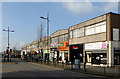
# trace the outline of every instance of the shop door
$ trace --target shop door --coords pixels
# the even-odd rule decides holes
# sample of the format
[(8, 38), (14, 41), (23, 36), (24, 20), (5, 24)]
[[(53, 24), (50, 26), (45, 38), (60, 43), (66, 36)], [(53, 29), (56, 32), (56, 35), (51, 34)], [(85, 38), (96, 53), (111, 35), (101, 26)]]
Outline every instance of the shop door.
[(83, 62), (83, 44), (79, 44), (75, 45), (70, 45), (70, 61), (74, 62), (76, 58), (77, 59), (80, 59), (80, 62)]
[(116, 65), (120, 65), (120, 51), (119, 53), (115, 53), (114, 56), (114, 64)]

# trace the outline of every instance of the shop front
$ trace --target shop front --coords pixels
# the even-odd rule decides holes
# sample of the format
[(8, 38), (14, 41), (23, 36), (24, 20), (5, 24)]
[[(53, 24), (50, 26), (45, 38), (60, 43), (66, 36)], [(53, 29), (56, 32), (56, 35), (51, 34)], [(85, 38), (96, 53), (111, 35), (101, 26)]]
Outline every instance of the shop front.
[(58, 48), (56, 47), (54, 48), (50, 48), (50, 61), (53, 61), (57, 60)]
[(59, 52), (59, 61), (62, 62), (67, 62), (68, 60), (68, 41), (64, 41), (66, 42), (59, 42), (58, 50)]
[(91, 43), (85, 44), (85, 58), (87, 65), (96, 65), (94, 64), (99, 65), (106, 65), (107, 63), (107, 42), (97, 42), (95, 43)]
[(43, 60), (49, 60), (49, 58), (50, 50), (44, 49)]
[(76, 44), (74, 45), (70, 45), (70, 60), (71, 62), (75, 62), (75, 59), (79, 59), (81, 63), (82, 61), (83, 63), (83, 44)]
[(120, 65), (120, 48), (114, 48), (114, 65)]
[(58, 60), (58, 43), (56, 42), (52, 43), (51, 42), (50, 54), (50, 61), (54, 61)]

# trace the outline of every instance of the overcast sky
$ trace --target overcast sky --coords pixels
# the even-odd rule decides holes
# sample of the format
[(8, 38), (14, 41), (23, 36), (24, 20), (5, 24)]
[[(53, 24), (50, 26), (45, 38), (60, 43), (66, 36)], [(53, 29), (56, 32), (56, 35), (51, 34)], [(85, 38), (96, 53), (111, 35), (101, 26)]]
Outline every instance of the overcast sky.
[[(31, 43), (31, 42), (36, 40), (36, 33), (38, 26), (39, 28), (41, 23), (42, 23), (44, 27), (44, 31), (46, 32), (46, 20), (44, 20), (40, 19), (40, 16), (44, 16), (45, 17), (47, 16), (47, 12), (49, 12), (50, 24), (50, 34), (51, 34), (58, 30), (63, 29), (67, 29), (71, 26), (85, 21), (101, 15), (106, 13), (111, 12), (118, 13), (118, 3), (116, 2), (75, 2), (72, 0), (73, 2), (3, 2), (2, 5), (2, 29), (7, 29), (8, 27), (9, 26), (11, 30), (12, 30), (16, 31), (14, 33), (10, 33), (10, 43), (11, 48), (13, 47), (17, 47), (17, 49), (19, 49), (25, 44)], [(5, 49), (7, 46), (7, 32), (2, 32), (2, 50), (6, 50)]]

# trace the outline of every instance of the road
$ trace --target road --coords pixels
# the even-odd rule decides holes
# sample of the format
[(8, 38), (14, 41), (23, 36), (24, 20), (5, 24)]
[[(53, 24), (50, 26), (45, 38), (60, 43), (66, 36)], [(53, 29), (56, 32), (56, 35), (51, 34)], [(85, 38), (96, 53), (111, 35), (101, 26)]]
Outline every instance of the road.
[(34, 64), (25, 62), (21, 62), (17, 64), (13, 63), (3, 63), (2, 66), (2, 77), (67, 77), (65, 78), (70, 77), (77, 77), (75, 78), (79, 77), (79, 79), (80, 79), (84, 78), (82, 77), (90, 79), (97, 78), (95, 79), (101, 78), (99, 79), (103, 78), (101, 79), (106, 79), (106, 78), (110, 79), (111, 78), (100, 76), (98, 76), (86, 74), (80, 73), (69, 71), (64, 70), (55, 68), (53, 67), (45, 66), (38, 64)]

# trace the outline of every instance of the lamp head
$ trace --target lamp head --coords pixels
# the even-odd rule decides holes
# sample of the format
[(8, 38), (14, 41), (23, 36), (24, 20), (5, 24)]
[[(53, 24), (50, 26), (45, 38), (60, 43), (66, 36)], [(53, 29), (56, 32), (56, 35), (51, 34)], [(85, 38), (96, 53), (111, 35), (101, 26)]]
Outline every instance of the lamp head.
[(4, 28), (3, 31), (6, 31)]
[(14, 32), (14, 30), (10, 31), (13, 32)]
[(40, 18), (45, 19), (44, 17), (40, 17)]

